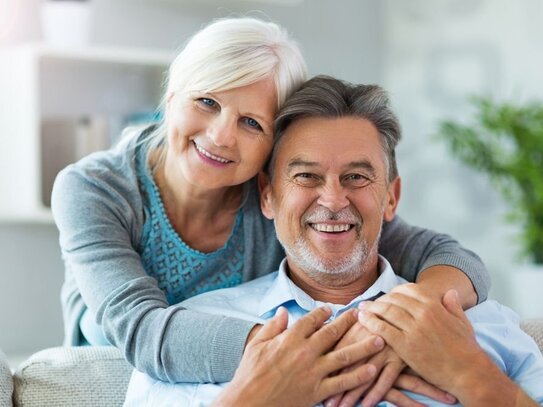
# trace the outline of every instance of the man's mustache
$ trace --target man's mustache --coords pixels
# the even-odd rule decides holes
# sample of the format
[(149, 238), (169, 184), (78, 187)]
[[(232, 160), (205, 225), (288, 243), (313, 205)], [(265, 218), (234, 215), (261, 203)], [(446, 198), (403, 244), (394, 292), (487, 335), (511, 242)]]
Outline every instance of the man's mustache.
[(315, 209), (305, 214), (302, 219), (304, 224), (311, 223), (319, 223), (329, 221), (335, 221), (344, 223), (353, 224), (356, 226), (360, 226), (362, 223), (362, 219), (359, 213), (351, 206), (346, 207), (341, 210), (337, 212), (332, 211), (327, 208), (323, 206), (317, 206)]

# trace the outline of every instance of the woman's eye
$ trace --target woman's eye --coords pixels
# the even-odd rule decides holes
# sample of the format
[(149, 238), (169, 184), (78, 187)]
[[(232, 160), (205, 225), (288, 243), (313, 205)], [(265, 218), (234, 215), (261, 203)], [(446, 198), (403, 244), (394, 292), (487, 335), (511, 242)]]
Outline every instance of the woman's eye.
[(208, 98), (199, 98), (198, 101), (202, 104), (208, 107), (214, 107), (218, 104), (212, 99)]
[(247, 118), (244, 118), (244, 122), (250, 127), (255, 129), (262, 130), (262, 128), (259, 123), (255, 120), (249, 117), (245, 117)]

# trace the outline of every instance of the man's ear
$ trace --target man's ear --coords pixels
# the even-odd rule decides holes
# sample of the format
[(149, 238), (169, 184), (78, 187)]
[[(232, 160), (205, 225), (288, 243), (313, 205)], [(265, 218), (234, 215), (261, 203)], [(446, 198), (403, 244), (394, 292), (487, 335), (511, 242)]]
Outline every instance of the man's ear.
[(273, 219), (274, 215), (272, 207), (271, 184), (269, 176), (265, 172), (261, 171), (258, 176), (258, 187), (260, 195), (260, 202), (261, 210), (264, 216), (269, 219)]
[(387, 200), (385, 204), (385, 208), (384, 212), (383, 219), (388, 222), (394, 219), (396, 211), (399, 201), (401, 193), (401, 178), (398, 176), (389, 184), (387, 194)]

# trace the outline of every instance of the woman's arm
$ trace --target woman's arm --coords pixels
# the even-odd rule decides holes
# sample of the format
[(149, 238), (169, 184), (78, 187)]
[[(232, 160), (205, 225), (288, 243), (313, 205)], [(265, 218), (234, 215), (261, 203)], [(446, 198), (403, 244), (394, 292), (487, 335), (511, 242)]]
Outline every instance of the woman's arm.
[(155, 280), (146, 274), (136, 249), (139, 242), (143, 211), (135, 174), (129, 172), (121, 174), (106, 158), (99, 162), (87, 161), (82, 165), (71, 166), (58, 176), (53, 192), (52, 209), (60, 234), (60, 243), (66, 268), (67, 280), (63, 293), (64, 314), (76, 322), (87, 307), (101, 327), (107, 340), (122, 351), (129, 363), (154, 378), (171, 382), (219, 382), (231, 380), (241, 358), (245, 341), (254, 324), (246, 321), (190, 311), (178, 306), (170, 306)]
[(469, 307), (483, 301), (487, 298), (490, 287), (490, 276), (484, 264), (476, 254), (462, 247), (458, 242), (447, 235), (409, 225), (397, 216), (393, 221), (384, 223), (380, 244), (379, 251), (391, 264), (396, 273), (411, 282), (416, 282), (426, 289), (426, 292), (439, 298), (449, 289), (457, 290), (461, 304), (465, 307)]

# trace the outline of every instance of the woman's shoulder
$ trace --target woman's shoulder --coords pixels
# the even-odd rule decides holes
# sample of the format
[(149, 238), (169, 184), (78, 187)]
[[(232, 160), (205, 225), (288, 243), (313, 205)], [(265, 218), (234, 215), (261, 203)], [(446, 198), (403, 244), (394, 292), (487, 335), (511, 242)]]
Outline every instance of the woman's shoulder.
[(134, 139), (121, 143), (117, 146), (105, 151), (96, 152), (68, 166), (57, 175), (53, 188), (52, 197), (52, 207), (55, 218), (60, 218), (64, 213), (79, 210), (90, 215), (101, 213), (124, 213), (123, 218), (130, 214), (137, 214), (142, 212), (142, 199), (137, 176), (137, 150)]

